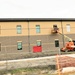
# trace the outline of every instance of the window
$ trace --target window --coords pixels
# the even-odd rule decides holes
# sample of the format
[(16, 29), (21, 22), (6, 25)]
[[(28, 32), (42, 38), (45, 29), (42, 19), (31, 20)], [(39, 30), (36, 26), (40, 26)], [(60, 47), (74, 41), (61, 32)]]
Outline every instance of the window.
[(41, 40), (37, 40), (37, 46), (41, 46)]
[(54, 30), (58, 30), (58, 29), (57, 25), (53, 25)]
[(21, 25), (17, 25), (17, 34), (21, 34), (22, 32), (22, 30)]
[(17, 48), (18, 50), (22, 50), (22, 42), (18, 42), (17, 44)]
[(40, 25), (36, 25), (36, 33), (40, 33)]
[(55, 39), (55, 47), (59, 47), (59, 40), (57, 39)]
[(53, 28), (57, 28), (57, 25), (53, 25)]
[(70, 32), (70, 24), (67, 24), (66, 26), (67, 32)]

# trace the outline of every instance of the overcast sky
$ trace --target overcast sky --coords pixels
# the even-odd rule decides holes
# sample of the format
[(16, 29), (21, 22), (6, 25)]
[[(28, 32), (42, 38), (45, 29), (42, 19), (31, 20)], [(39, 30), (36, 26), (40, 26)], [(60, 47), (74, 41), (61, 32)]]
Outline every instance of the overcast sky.
[(75, 18), (75, 0), (0, 0), (0, 18)]

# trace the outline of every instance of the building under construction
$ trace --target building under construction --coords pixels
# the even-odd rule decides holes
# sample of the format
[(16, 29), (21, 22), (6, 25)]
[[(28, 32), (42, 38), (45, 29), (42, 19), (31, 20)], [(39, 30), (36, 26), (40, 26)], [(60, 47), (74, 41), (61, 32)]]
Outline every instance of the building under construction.
[[(52, 50), (56, 51), (57, 50), (55, 46), (55, 40), (58, 39), (59, 41), (59, 46), (60, 48), (63, 47), (68, 40), (68, 39), (64, 37), (64, 34), (69, 37), (73, 39), (74, 41), (75, 39), (75, 19), (71, 18), (1, 18), (0, 21), (0, 52), (1, 54), (8, 53), (6, 54), (11, 54), (11, 56), (15, 53), (19, 54), (22, 53), (20, 54), (24, 53), (22, 54), (27, 53), (34, 53), (39, 52), (54, 51)], [(60, 33), (55, 33), (53, 32), (54, 28), (57, 28), (63, 35), (58, 34)]]

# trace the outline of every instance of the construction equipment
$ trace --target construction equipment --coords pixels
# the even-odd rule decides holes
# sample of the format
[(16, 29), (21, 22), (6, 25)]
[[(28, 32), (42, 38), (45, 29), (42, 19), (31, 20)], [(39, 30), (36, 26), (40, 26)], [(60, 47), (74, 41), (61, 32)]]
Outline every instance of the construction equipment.
[(52, 34), (54, 34), (58, 33), (59, 29), (56, 25), (54, 25), (52, 30), (51, 31)]
[(61, 51), (65, 52), (66, 51), (73, 51), (75, 48), (75, 44), (74, 46), (75, 41), (72, 40), (72, 39), (65, 35), (58, 31), (60, 30), (57, 28), (56, 28), (52, 30), (53, 33), (57, 33), (64, 36), (64, 37), (68, 39), (69, 43), (68, 41), (62, 49), (61, 47)]
[(68, 51), (74, 51), (75, 47), (74, 45), (74, 41), (72, 39), (65, 35), (59, 32), (58, 33), (62, 35), (66, 38), (68, 39), (68, 41), (62, 49), (61, 47), (61, 51), (65, 51), (63, 52)]

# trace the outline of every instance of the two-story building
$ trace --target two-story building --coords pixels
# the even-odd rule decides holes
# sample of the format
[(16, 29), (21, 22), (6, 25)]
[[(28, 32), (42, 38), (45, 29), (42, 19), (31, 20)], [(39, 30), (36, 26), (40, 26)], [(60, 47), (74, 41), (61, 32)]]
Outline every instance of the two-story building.
[[(75, 39), (75, 19), (69, 18), (71, 19), (66, 18), (68, 19), (62, 18), (1, 18), (0, 21), (0, 53), (2, 54), (6, 53), (6, 52), (11, 54), (11, 56), (15, 53), (24, 53), (22, 54), (27, 53), (28, 53), (32, 52), (30, 53), (38, 52), (40, 49), (40, 52), (56, 50), (55, 43), (55, 39), (58, 39), (59, 40), (59, 44), (60, 48), (64, 46), (64, 45), (67, 40), (68, 39), (64, 38), (64, 35), (56, 34), (52, 34), (51, 31), (54, 27), (58, 27), (60, 32), (63, 34), (67, 35), (68, 36), (73, 39)], [(34, 50), (39, 49), (36, 51)]]

